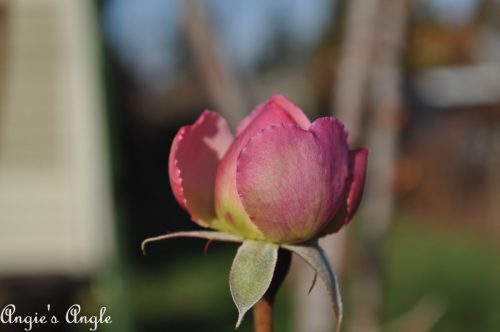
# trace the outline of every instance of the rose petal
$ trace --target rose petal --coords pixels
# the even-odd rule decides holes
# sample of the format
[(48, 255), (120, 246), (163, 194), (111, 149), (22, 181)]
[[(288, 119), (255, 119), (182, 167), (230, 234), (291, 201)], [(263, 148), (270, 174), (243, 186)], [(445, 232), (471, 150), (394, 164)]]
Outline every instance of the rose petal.
[(213, 222), (215, 217), (214, 204), (214, 193), (215, 175), (217, 166), (232, 142), (233, 138), (225, 120), (216, 113), (205, 111), (193, 125), (182, 127), (177, 134), (172, 144), (169, 159), (169, 173), (171, 186), (175, 197), (181, 206), (185, 208), (190, 214), (192, 219), (201, 226), (206, 227)]
[(362, 197), (365, 182), (367, 162), (368, 151), (365, 147), (360, 149), (349, 151), (349, 175), (346, 194), (344, 203), (335, 217), (329, 224), (326, 229), (322, 232), (321, 236), (322, 236), (337, 232), (350, 221), (356, 212)]
[(348, 150), (346, 133), (341, 123), (332, 118), (321, 118), (312, 124), (308, 132), (296, 125), (277, 125), (266, 128), (250, 140), (238, 157), (236, 179), (237, 190), (245, 210), (254, 224), (264, 233), (266, 239), (281, 243), (290, 243), (303, 241), (311, 238), (326, 226), (343, 202), (348, 171)]
[(350, 164), (349, 162), (350, 171), (351, 177), (350, 175), (351, 181), (347, 197), (347, 214), (346, 218), (345, 223), (348, 223), (356, 212), (359, 206), (362, 196), (364, 189), (366, 174), (368, 151), (366, 148), (360, 148), (362, 149), (352, 150), (349, 153)]
[[(269, 111), (269, 108), (280, 108), (286, 112), (298, 125), (304, 129), (308, 129), (311, 123), (307, 117), (303, 114), (302, 110), (295, 105), (285, 97), (281, 94), (277, 94), (273, 96), (268, 101), (258, 106), (246, 117), (241, 121), (237, 129), (237, 136), (239, 136), (249, 125), (252, 122), (261, 115), (261, 113)], [(270, 114), (268, 112), (267, 115), (258, 121), (264, 122), (259, 125), (263, 129), (266, 125), (266, 120), (268, 125), (274, 123), (271, 117), (266, 117)]]
[(216, 213), (220, 221), (225, 222), (227, 228), (224, 230), (245, 236), (246, 238), (263, 239), (262, 234), (248, 217), (240, 201), (236, 188), (236, 160), (241, 150), (252, 136), (256, 134), (264, 128), (273, 124), (278, 124), (282, 123), (295, 124), (309, 127), (309, 121), (302, 111), (295, 106), (285, 98), (281, 96), (274, 96), (267, 102), (258, 107), (250, 117), (246, 119), (239, 129), (240, 133), (235, 140), (219, 165), (216, 176), (215, 200), (216, 204)]

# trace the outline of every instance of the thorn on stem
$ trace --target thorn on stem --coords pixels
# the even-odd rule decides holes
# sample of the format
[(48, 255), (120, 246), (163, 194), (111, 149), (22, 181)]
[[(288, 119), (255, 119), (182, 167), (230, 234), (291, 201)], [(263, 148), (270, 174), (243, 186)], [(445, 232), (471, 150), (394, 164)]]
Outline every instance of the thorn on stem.
[(209, 239), (206, 243), (204, 247), (204, 254), (207, 254), (209, 247), (213, 241), (213, 239)]
[(317, 280), (317, 275), (319, 274), (315, 273), (313, 278), (312, 283), (308, 291), (307, 295), (309, 295), (313, 289), (315, 285)]

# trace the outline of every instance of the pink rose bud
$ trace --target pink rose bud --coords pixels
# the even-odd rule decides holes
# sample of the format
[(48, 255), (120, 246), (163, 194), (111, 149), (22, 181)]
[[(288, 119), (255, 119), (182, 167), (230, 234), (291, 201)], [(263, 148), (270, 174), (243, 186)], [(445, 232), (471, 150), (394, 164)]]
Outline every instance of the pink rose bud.
[(258, 106), (239, 126), (235, 138), (231, 133), (225, 120), (216, 113), (205, 111), (192, 126), (181, 127), (173, 142), (169, 159), (169, 172), (172, 189), (179, 204), (189, 212), (193, 221), (202, 226), (237, 235), (247, 239), (263, 240), (282, 244), (303, 242), (338, 230), (352, 218), (360, 202), (364, 186), (368, 151), (364, 149), (349, 150), (347, 132), (341, 123), (335, 118), (320, 118), (311, 123), (301, 110), (281, 95), (275, 95), (268, 101)]

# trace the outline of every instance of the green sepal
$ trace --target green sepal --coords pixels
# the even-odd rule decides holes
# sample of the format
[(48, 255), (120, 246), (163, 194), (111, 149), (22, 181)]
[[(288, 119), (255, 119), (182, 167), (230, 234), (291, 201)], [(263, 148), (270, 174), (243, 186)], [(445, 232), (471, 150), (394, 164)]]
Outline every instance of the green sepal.
[(183, 232), (178, 232), (166, 234), (159, 236), (149, 238), (143, 241), (141, 245), (142, 252), (145, 253), (145, 248), (148, 243), (174, 238), (181, 237), (201, 238), (213, 241), (233, 242), (240, 243), (244, 241), (244, 239), (236, 235), (228, 233), (223, 232), (211, 231), (181, 231)]
[(325, 285), (332, 303), (334, 312), (336, 317), (336, 331), (339, 331), (342, 319), (342, 302), (339, 290), (338, 280), (330, 263), (325, 253), (316, 240), (295, 245), (281, 245), (282, 248), (292, 251), (298, 255), (307, 262), (320, 277), (323, 281)]
[(266, 242), (246, 240), (239, 248), (233, 262), (231, 269), (229, 278), (231, 294), (239, 313), (236, 328), (238, 328), (246, 312), (256, 304), (261, 299), (268, 289), (273, 278), (278, 255), (278, 245), (272, 243)]

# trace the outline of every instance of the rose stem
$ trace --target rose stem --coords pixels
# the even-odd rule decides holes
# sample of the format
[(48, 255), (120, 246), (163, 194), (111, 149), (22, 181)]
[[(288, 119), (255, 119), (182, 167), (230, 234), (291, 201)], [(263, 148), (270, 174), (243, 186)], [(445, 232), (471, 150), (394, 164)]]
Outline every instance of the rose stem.
[(281, 249), (279, 249), (277, 262), (273, 278), (268, 290), (262, 298), (253, 306), (254, 326), (254, 332), (273, 332), (273, 327), (272, 310), (275, 297), (287, 274), (291, 263), (291, 252)]

